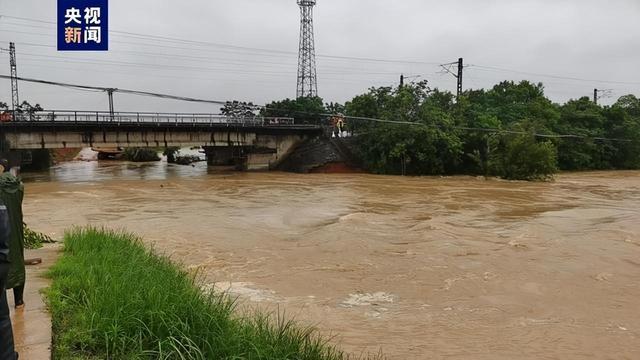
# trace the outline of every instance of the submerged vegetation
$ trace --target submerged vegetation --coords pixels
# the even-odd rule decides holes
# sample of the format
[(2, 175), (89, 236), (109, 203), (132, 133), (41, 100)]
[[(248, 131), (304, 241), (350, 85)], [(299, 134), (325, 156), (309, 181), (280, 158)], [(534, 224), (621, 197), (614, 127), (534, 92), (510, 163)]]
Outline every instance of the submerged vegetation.
[(633, 95), (622, 96), (613, 106), (599, 106), (586, 97), (557, 104), (546, 97), (542, 83), (504, 81), (488, 90), (467, 90), (458, 100), (453, 93), (429, 88), (426, 81), (397, 87), (379, 87), (357, 96), (343, 106), (339, 104), (326, 104), (319, 98), (277, 101), (267, 106), (262, 113), (268, 116), (291, 116), (305, 123), (326, 121), (317, 114), (344, 112), (347, 116), (380, 119), (376, 121), (347, 118), (347, 129), (357, 135), (357, 150), (367, 170), (382, 174), (432, 175), (463, 174), (497, 176), (509, 179), (531, 180), (548, 179), (559, 170), (572, 170), (640, 169), (640, 100)]
[(37, 249), (42, 248), (45, 243), (53, 243), (55, 242), (49, 235), (35, 231), (31, 229), (24, 223), (24, 249)]
[(195, 278), (166, 258), (146, 248), (137, 237), (124, 233), (89, 228), (70, 231), (65, 235), (63, 255), (50, 272), (53, 282), (47, 294), (53, 322), (54, 346), (54, 358), (65, 359), (284, 359), (347, 359), (346, 355), (330, 345), (312, 329), (299, 326), (290, 321), (258, 313), (238, 315), (234, 301), (221, 294), (202, 292)]
[(146, 148), (127, 148), (124, 152), (123, 157), (125, 160), (135, 162), (146, 162), (159, 161), (161, 160), (156, 149)]

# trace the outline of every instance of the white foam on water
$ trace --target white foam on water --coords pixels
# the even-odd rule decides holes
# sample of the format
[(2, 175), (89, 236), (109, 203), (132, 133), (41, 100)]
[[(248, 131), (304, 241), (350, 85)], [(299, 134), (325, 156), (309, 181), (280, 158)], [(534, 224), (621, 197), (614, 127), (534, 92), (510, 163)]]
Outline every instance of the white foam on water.
[(255, 284), (248, 282), (219, 282), (221, 283), (210, 284), (203, 286), (202, 291), (207, 292), (213, 291), (226, 293), (232, 296), (239, 297), (254, 302), (279, 301), (276, 295), (275, 291), (255, 288)]
[(344, 307), (367, 306), (377, 305), (383, 303), (393, 303), (395, 299), (395, 296), (391, 294), (383, 292), (377, 292), (375, 293), (365, 293), (349, 294), (349, 297), (343, 301), (340, 305)]

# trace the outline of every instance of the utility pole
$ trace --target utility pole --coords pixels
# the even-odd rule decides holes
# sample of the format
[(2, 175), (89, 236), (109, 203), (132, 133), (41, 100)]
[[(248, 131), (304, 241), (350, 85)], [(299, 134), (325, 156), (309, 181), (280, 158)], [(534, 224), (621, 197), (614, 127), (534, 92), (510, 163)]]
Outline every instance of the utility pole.
[(593, 101), (595, 105), (598, 105), (601, 99), (608, 98), (610, 98), (613, 94), (613, 89), (596, 89), (598, 88), (594, 89)]
[(12, 42), (10, 42), (10, 50), (9, 48), (10, 56), (10, 73), (11, 77), (12, 97), (12, 107), (14, 118), (16, 110), (19, 108), (19, 96), (18, 89), (17, 70), (15, 44)]
[[(443, 68), (444, 72), (448, 73), (454, 76), (457, 80), (457, 100), (461, 97), (463, 90), (463, 71), (464, 67), (463, 58), (459, 58), (457, 62), (455, 62), (439, 65)], [(455, 73), (452, 69), (453, 65), (457, 67), (457, 71)]]
[(420, 75), (416, 75), (406, 76), (403, 74), (401, 74), (400, 79), (400, 85), (399, 90), (402, 90), (405, 84), (405, 81), (409, 79), (414, 79), (419, 78), (422, 76)]
[(114, 118), (114, 112), (113, 93), (118, 89), (111, 88), (107, 89), (107, 90), (109, 101), (109, 107), (110, 119), (113, 120)]
[(462, 94), (463, 88), (462, 84), (463, 76), (463, 66), (464, 68), (463, 62), (463, 58), (459, 58), (458, 62), (458, 66), (457, 85), (457, 98), (459, 99)]

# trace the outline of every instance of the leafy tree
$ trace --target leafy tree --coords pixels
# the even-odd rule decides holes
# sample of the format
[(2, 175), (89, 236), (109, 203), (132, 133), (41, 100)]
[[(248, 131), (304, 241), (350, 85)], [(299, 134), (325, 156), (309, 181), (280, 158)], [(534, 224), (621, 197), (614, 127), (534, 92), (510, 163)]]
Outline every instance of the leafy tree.
[(505, 81), (498, 84), (483, 95), (487, 98), (483, 99), (484, 106), (483, 111), (498, 118), (504, 126), (508, 126), (525, 121), (536, 124), (537, 131), (541, 131), (549, 133), (552, 131), (552, 127), (559, 118), (559, 114), (558, 107), (545, 97), (544, 92), (544, 87), (542, 83), (534, 84), (528, 81), (522, 81), (518, 83), (511, 81)]
[(610, 159), (612, 167), (620, 169), (640, 169), (640, 101), (634, 95), (627, 95), (620, 98), (612, 107), (605, 109), (605, 115), (607, 119), (606, 137), (621, 140), (615, 142), (615, 149)]
[(351, 116), (374, 118), (378, 118), (380, 115), (382, 110), (381, 108), (384, 101), (383, 97), (387, 95), (386, 91), (383, 92), (379, 90), (386, 90), (391, 88), (381, 88), (379, 89), (370, 89), (369, 93), (357, 96), (349, 102), (345, 103), (345, 111)]
[(415, 125), (404, 125), (384, 124), (376, 127), (358, 139), (360, 154), (368, 168), (374, 172), (385, 174), (434, 175), (450, 172), (458, 161), (461, 150), (461, 144), (456, 136), (438, 129), (419, 123)]
[(640, 117), (640, 100), (635, 95), (626, 95), (619, 98), (617, 102), (614, 105), (614, 107), (624, 110), (628, 115), (635, 118)]
[(39, 111), (43, 111), (43, 109), (39, 104), (31, 105), (28, 101), (24, 101), (16, 108), (16, 112), (15, 116), (19, 118), (24, 118), (33, 119), (34, 115), (34, 113)]
[(262, 113), (267, 116), (288, 116), (307, 123), (322, 123), (325, 119), (324, 113), (338, 113), (344, 111), (347, 115), (347, 126), (356, 134), (357, 152), (369, 170), (376, 173), (422, 175), (427, 174), (479, 174), (499, 176), (509, 179), (534, 180), (550, 179), (557, 170), (618, 169), (640, 169), (640, 99), (633, 95), (624, 95), (611, 107), (598, 106), (585, 97), (559, 105), (546, 98), (542, 83), (504, 81), (487, 90), (468, 90), (458, 99), (450, 92), (431, 88), (424, 82), (407, 84), (401, 88), (387, 87), (370, 88), (366, 93), (358, 95), (344, 105), (331, 103), (324, 106), (320, 98), (289, 99), (271, 103)]
[(221, 110), (221, 113), (226, 116), (232, 118), (252, 118), (256, 117), (256, 113), (259, 108), (250, 102), (245, 102), (233, 101), (231, 102), (227, 102)]
[(325, 104), (325, 108), (327, 112), (331, 114), (335, 114), (344, 113), (345, 111), (345, 106), (339, 103), (334, 103), (333, 102)]
[(32, 114), (35, 112), (39, 111), (43, 111), (43, 108), (38, 104), (32, 105), (28, 102), (27, 101), (23, 101), (16, 110), (17, 112), (21, 113)]
[[(347, 115), (374, 118), (398, 122), (392, 123), (365, 121), (358, 137), (359, 152), (367, 167), (373, 172), (394, 174), (429, 175), (459, 173), (471, 173), (500, 176), (511, 179), (537, 180), (550, 178), (556, 172), (556, 148), (552, 142), (538, 142), (533, 133), (551, 133), (551, 128), (559, 118), (559, 109), (544, 96), (542, 84), (504, 82), (488, 91), (468, 91), (457, 101), (452, 93), (429, 88), (425, 82), (405, 86), (401, 89), (386, 87), (370, 89), (366, 94), (357, 96), (346, 104)], [(526, 136), (500, 135), (501, 129), (510, 129), (531, 134)]]
[(551, 141), (538, 142), (533, 134), (524, 134), (516, 136), (508, 135), (501, 136), (500, 143), (501, 151), (494, 152), (489, 163), (490, 171), (495, 175), (511, 180), (547, 180), (557, 171), (556, 162), (556, 148)]
[(323, 100), (319, 97), (302, 97), (294, 100), (288, 99), (278, 101), (274, 101), (261, 110), (261, 115), (267, 117), (287, 117), (294, 118), (298, 124), (324, 124), (326, 119), (325, 115), (327, 111), (324, 106)]
[(452, 131), (453, 122), (445, 109), (451, 104), (446, 94), (438, 92), (430, 98), (431, 91), (425, 81), (394, 89), (387, 87), (370, 89), (368, 93), (355, 98), (345, 106), (349, 116), (376, 118), (383, 120), (404, 123), (400, 124), (386, 123), (358, 122), (361, 131), (358, 141), (358, 148), (361, 157), (370, 170), (379, 173), (404, 174), (418, 175), (427, 174), (440, 174), (453, 171), (460, 157), (462, 145), (455, 131)]
[(594, 140), (593, 138), (606, 137), (605, 128), (606, 118), (601, 107), (595, 104), (587, 96), (577, 100), (571, 100), (561, 107), (561, 119), (554, 127), (555, 133), (562, 135), (577, 135), (584, 138), (564, 138), (558, 141), (559, 158), (559, 165), (561, 169), (568, 170), (606, 169), (611, 167), (609, 161), (611, 153), (615, 151), (610, 142)]

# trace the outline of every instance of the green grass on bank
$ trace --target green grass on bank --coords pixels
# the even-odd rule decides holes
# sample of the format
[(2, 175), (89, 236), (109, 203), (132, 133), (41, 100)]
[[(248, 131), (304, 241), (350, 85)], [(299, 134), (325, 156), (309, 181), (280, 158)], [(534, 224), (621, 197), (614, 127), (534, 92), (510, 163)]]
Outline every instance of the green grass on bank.
[(238, 315), (234, 302), (221, 294), (205, 294), (201, 292), (194, 277), (173, 263), (166, 257), (158, 255), (146, 248), (137, 237), (124, 233), (88, 228), (72, 230), (65, 235), (63, 255), (50, 271), (52, 285), (47, 294), (53, 321), (54, 343), (54, 359), (321, 359), (347, 359), (346, 355), (330, 345), (312, 329), (299, 326), (290, 321), (276, 320), (266, 314)]

